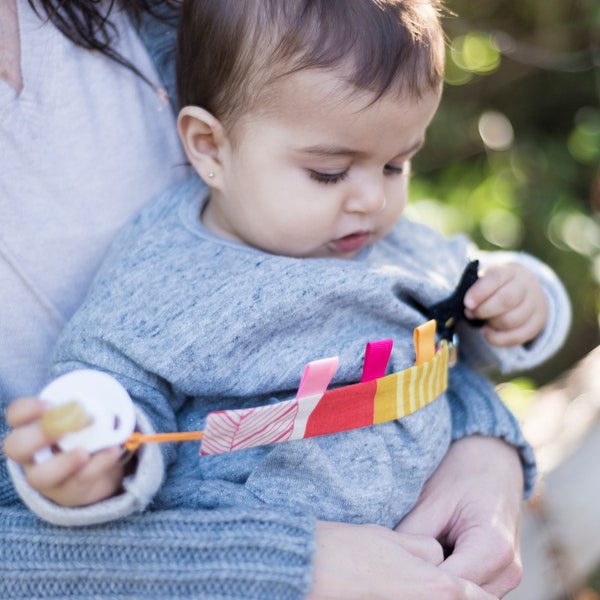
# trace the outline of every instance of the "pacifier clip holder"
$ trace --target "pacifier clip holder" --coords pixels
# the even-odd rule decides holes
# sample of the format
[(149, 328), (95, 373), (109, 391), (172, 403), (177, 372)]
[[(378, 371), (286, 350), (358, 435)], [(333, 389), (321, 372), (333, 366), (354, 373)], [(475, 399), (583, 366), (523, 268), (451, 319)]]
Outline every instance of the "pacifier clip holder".
[(326, 390), (338, 366), (338, 357), (333, 357), (310, 362), (305, 367), (295, 399), (258, 407), (216, 411), (208, 413), (204, 431), (145, 435), (135, 431), (125, 443), (126, 450), (136, 450), (140, 444), (152, 442), (171, 442), (201, 439), (200, 455), (208, 455), (352, 430), (402, 418), (429, 404), (447, 389), (450, 344), (444, 340), (435, 348), (436, 321), (432, 320), (414, 330), (415, 365), (401, 372), (385, 375), (393, 344), (391, 339), (369, 342), (366, 347), (361, 383)]
[[(51, 382), (40, 394), (40, 398), (54, 405), (44, 417), (43, 428), (54, 437), (63, 431), (56, 448), (65, 451), (81, 446), (92, 453), (110, 446), (121, 445), (129, 452), (135, 451), (142, 444), (202, 440), (199, 453), (203, 455), (219, 454), (259, 446), (342, 432), (396, 420), (411, 414), (429, 404), (447, 389), (451, 344), (443, 339), (436, 348), (436, 320), (431, 320), (414, 330), (415, 365), (397, 373), (385, 375), (393, 344), (391, 339), (368, 342), (365, 352), (362, 377), (359, 383), (327, 390), (338, 366), (338, 356), (309, 362), (305, 367), (295, 398), (259, 407), (213, 411), (208, 414), (203, 431), (145, 434), (135, 431), (135, 407), (125, 388), (115, 379), (106, 373), (87, 369), (70, 372)], [(47, 446), (36, 453), (36, 462), (43, 462), (51, 458), (55, 450)], [(69, 403), (75, 411), (83, 414), (70, 414)]]

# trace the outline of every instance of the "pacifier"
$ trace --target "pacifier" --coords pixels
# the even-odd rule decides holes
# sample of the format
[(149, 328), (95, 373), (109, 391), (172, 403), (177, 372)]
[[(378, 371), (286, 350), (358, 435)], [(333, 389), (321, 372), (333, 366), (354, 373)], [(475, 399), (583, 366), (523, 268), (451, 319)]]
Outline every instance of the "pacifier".
[[(135, 429), (136, 417), (133, 403), (127, 391), (116, 379), (105, 373), (89, 369), (83, 369), (71, 372), (59, 377), (46, 386), (39, 394), (39, 398), (54, 406), (46, 414), (41, 424), (47, 432), (54, 433), (63, 427), (68, 430), (57, 442), (57, 447), (64, 452), (80, 447), (92, 453), (108, 447), (122, 445), (131, 435)], [(45, 447), (35, 453), (34, 458), (37, 463), (45, 462), (54, 455), (53, 448)]]

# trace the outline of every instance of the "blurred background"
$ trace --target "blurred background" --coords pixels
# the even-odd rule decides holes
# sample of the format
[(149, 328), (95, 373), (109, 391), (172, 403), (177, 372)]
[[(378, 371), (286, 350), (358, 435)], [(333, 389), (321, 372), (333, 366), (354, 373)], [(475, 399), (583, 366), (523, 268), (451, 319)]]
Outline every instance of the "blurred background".
[(564, 282), (573, 306), (573, 325), (566, 345), (554, 359), (534, 371), (521, 374), (499, 385), (500, 394), (514, 411), (536, 451), (541, 476), (532, 500), (526, 505), (521, 537), (524, 569), (524, 583), (506, 597), (512, 600), (600, 600), (600, 471), (597, 467), (600, 453), (600, 0), (446, 0), (444, 26), (448, 37), (446, 86), (440, 109), (429, 130), (426, 145), (413, 162), (409, 214), (449, 235), (465, 231), (482, 249), (522, 249), (548, 263)]
[(560, 355), (537, 371), (526, 374), (533, 385), (547, 383), (600, 343), (598, 321), (600, 298), (600, 0), (447, 0), (444, 24), (448, 39), (446, 84), (441, 106), (429, 131), (426, 145), (414, 161), (410, 213), (449, 234), (463, 230), (485, 249), (523, 249), (551, 265), (565, 283), (573, 304), (575, 317), (570, 338)]

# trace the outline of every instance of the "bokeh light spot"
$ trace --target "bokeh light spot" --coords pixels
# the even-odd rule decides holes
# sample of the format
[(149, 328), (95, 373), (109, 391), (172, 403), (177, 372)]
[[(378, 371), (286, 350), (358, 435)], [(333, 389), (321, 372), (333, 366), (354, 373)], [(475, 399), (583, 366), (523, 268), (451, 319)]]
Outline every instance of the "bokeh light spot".
[(478, 123), (478, 130), (482, 140), (486, 147), (492, 150), (498, 151), (507, 150), (513, 145), (514, 139), (514, 130), (508, 118), (502, 113), (495, 111), (486, 111), (481, 116)]
[(550, 223), (549, 230), (549, 238), (553, 244), (559, 247), (568, 248), (579, 254), (587, 256), (592, 256), (597, 253), (600, 248), (600, 227), (591, 217), (579, 212), (567, 212), (563, 211), (554, 215)]
[(484, 237), (490, 242), (502, 248), (514, 248), (518, 246), (523, 239), (524, 231), (522, 223), (518, 217), (512, 213), (508, 211), (500, 209), (495, 209), (487, 213), (482, 220), (481, 225), (481, 230)]
[(459, 36), (453, 40), (450, 50), (452, 59), (458, 66), (464, 70), (479, 74), (487, 74), (493, 72), (499, 67), (501, 60), (501, 56), (497, 45), (493, 38), (489, 35), (481, 32), (472, 32), (463, 36)]

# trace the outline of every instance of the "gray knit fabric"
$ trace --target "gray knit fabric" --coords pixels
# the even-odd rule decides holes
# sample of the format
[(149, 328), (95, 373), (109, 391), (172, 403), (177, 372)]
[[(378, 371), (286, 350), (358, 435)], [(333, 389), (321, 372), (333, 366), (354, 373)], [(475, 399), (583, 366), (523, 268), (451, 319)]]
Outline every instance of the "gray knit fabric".
[(105, 598), (120, 599), (168, 600), (198, 598), (205, 600), (276, 600), (304, 598), (309, 585), (309, 566), (314, 546), (306, 541), (314, 537), (314, 521), (305, 517), (278, 514), (271, 511), (165, 511), (134, 516), (107, 525), (73, 529), (56, 527), (42, 523), (30, 513), (19, 509), (4, 508), (0, 513), (0, 527), (3, 537), (0, 547), (0, 598), (5, 600), (68, 599), (88, 600)]
[[(315, 520), (309, 516), (265, 510), (241, 511), (174, 511), (148, 512), (105, 525), (72, 529), (50, 525), (37, 518), (20, 501), (7, 472), (5, 458), (0, 449), (0, 600), (68, 599), (77, 600), (107, 599), (136, 600), (191, 598), (214, 599), (299, 600), (305, 597), (310, 584), (312, 559), (315, 546)], [(145, 14), (140, 25), (142, 35), (164, 83), (171, 89), (172, 77), (172, 46), (176, 32)], [(0, 377), (0, 413), (12, 397)], [(9, 432), (6, 421), (0, 417), (0, 440)], [(158, 10), (169, 10), (164, 0), (155, 0)], [(84, 290), (72, 289), (74, 295)]]
[[(96, 279), (87, 300), (63, 332), (55, 354), (54, 377), (77, 368), (95, 368), (111, 373), (124, 385), (156, 431), (184, 431), (202, 429), (208, 411), (261, 405), (293, 397), (306, 362), (338, 354), (341, 363), (333, 381), (334, 387), (359, 382), (366, 342), (391, 336), (395, 340), (388, 370), (395, 372), (414, 364), (412, 330), (424, 321), (424, 308), (451, 294), (473, 249), (464, 237), (446, 241), (427, 227), (402, 219), (384, 240), (360, 253), (354, 260), (297, 259), (272, 255), (216, 237), (203, 227), (198, 217), (208, 192), (197, 177), (172, 187), (144, 209), (140, 215), (117, 239)], [(164, 446), (165, 463), (172, 466), (156, 499), (156, 506), (202, 509), (273, 506), (302, 511), (322, 519), (393, 526), (414, 506), (424, 484), (442, 460), (452, 439), (475, 433), (502, 437), (521, 450), (529, 491), (533, 472), (533, 457), (516, 423), (488, 381), (469, 367), (469, 357), (489, 357), (506, 370), (533, 366), (559, 348), (567, 329), (548, 326), (532, 344), (509, 351), (488, 346), (479, 330), (466, 326), (461, 329), (462, 361), (451, 372), (449, 393), (403, 420), (345, 433), (200, 459), (196, 443)], [(543, 283), (550, 308), (550, 323), (568, 323), (570, 311), (561, 285), (545, 267), (527, 256)], [(39, 503), (36, 511), (46, 519), (53, 518)], [(131, 497), (131, 511), (139, 507), (138, 498)], [(107, 512), (99, 504), (98, 517)], [(509, 258), (523, 260), (519, 253)], [(73, 525), (79, 519), (73, 510)]]

